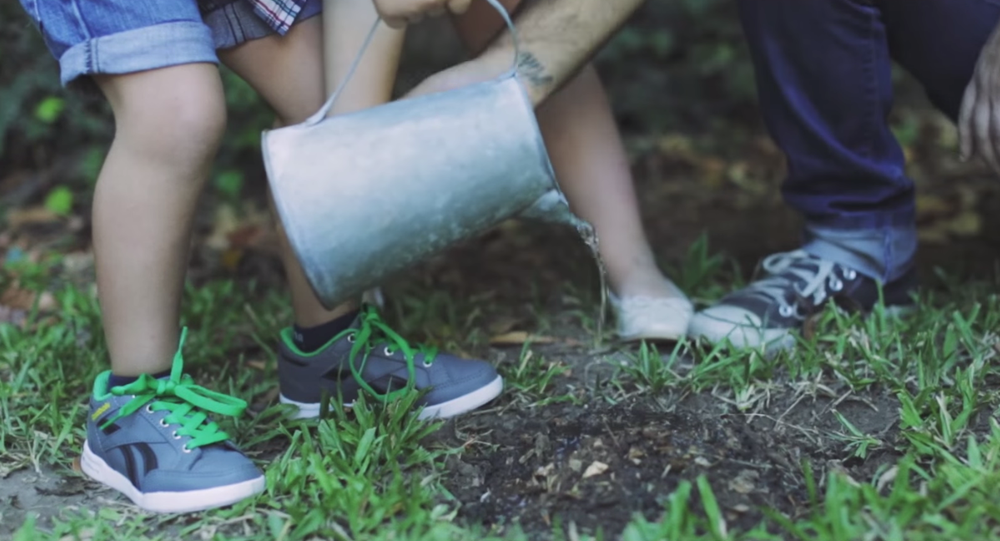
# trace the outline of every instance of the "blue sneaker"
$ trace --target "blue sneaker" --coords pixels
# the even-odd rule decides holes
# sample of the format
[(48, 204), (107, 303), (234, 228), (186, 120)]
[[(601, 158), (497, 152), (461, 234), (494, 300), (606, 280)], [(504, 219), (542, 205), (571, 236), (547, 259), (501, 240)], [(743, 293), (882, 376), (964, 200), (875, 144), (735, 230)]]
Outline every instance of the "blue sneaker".
[(383, 321), (374, 307), (366, 305), (352, 326), (336, 336), (316, 352), (304, 353), (295, 346), (291, 329), (283, 330), (279, 346), (278, 369), (280, 385), (280, 402), (298, 407), (295, 418), (312, 418), (320, 415), (323, 396), (342, 397), (344, 406), (351, 406), (362, 393), (377, 401), (385, 403), (412, 392), (425, 392), (416, 403), (421, 409), (419, 419), (445, 419), (472, 411), (490, 402), (503, 391), (503, 380), (492, 365), (486, 361), (465, 359), (421, 345), (408, 343)]
[[(87, 423), (87, 435), (81, 460), (82, 470), (90, 477), (123, 493), (140, 508), (153, 512), (168, 513), (185, 513), (226, 506), (261, 493), (265, 487), (265, 479), (261, 471), (229, 441), (229, 435), (208, 418), (207, 412), (237, 416), (247, 407), (244, 401), (194, 385), (190, 376), (182, 374), (183, 361), (179, 346), (169, 378), (156, 379), (147, 375), (128, 385), (108, 388), (109, 371), (99, 375), (95, 382)], [(187, 333), (184, 329), (181, 339), (181, 346)]]

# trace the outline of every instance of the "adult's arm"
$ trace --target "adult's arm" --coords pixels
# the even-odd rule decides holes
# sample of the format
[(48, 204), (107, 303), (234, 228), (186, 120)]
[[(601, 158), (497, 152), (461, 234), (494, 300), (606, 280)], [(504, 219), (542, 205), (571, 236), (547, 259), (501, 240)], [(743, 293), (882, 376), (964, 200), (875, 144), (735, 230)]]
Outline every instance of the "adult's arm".
[[(524, 5), (518, 12), (514, 22), (520, 43), (520, 53), (517, 60), (518, 70), (529, 97), (536, 107), (572, 78), (646, 0), (524, 0)], [(509, 31), (504, 31), (482, 54), (475, 58), (431, 76), (411, 91), (408, 96), (441, 91), (497, 77), (510, 68), (515, 51), (512, 37)]]

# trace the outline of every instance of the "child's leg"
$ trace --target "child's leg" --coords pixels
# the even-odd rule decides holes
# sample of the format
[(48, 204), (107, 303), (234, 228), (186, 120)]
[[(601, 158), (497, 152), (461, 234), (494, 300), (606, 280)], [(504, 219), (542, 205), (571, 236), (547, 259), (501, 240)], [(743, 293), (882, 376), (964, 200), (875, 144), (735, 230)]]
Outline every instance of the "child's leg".
[(172, 358), (177, 349), (180, 302), (189, 252), (191, 229), (196, 202), (209, 170), (226, 123), (222, 86), (216, 66), (202, 62), (124, 75), (99, 75), (94, 78), (114, 109), (116, 135), (97, 182), (93, 206), (93, 236), (99, 295), (113, 372), (117, 377), (159, 373), (170, 369)]
[(242, 401), (201, 389), (185, 378), (178, 343), (179, 307), (196, 202), (225, 125), (224, 99), (211, 32), (203, 24), (195, 1), (134, 3), (130, 0), (107, 0), (103, 2), (49, 3), (23, 2), (29, 13), (38, 23), (54, 56), (59, 59), (63, 83), (95, 82), (113, 107), (116, 135), (98, 180), (94, 200), (93, 230), (100, 302), (113, 370), (98, 375), (91, 398), (80, 468), (89, 476), (120, 491), (144, 509), (165, 512), (187, 512), (226, 505), (263, 491), (265, 478), (253, 463), (226, 442), (231, 438), (205, 414), (238, 415), (246, 405)]
[[(684, 295), (658, 268), (644, 231), (627, 156), (600, 81), (593, 67), (589, 64), (585, 69), (538, 109), (539, 123), (559, 181), (573, 209), (580, 217), (594, 225), (600, 240), (600, 252), (607, 266), (611, 286), (618, 299), (626, 301), (624, 305), (618, 305), (620, 317), (627, 320), (620, 329), (622, 336), (641, 335), (656, 338), (675, 338), (683, 335), (691, 315), (691, 307)], [(455, 19), (458, 32), (468, 48), (473, 51), (481, 50), (502, 27), (502, 21), (489, 4), (480, 2), (472, 5), (466, 14)], [(628, 298), (657, 298), (656, 302), (628, 303)], [(504, 5), (511, 10), (518, 4), (518, 0), (503, 0)], [(640, 310), (639, 305), (658, 308)]]
[[(449, 417), (475, 408), (494, 398), (502, 390), (502, 380), (487, 362), (463, 359), (408, 344), (385, 325), (374, 310), (366, 309), (356, 321), (351, 312), (345, 316), (350, 321), (324, 320), (310, 330), (297, 326), (282, 333), (278, 363), (282, 402), (296, 405), (302, 417), (318, 416), (322, 394), (342, 392), (345, 403), (350, 403), (363, 391), (382, 396), (401, 389), (409, 380), (420, 390), (428, 390), (421, 400), (424, 416)], [(299, 122), (317, 111), (327, 97), (321, 49), (323, 39), (319, 16), (295, 25), (285, 37), (271, 36), (255, 40), (219, 53), (221, 59), (267, 99), (284, 124)], [(384, 31), (372, 44), (335, 112), (343, 112), (365, 108), (388, 100), (403, 33)], [(368, 0), (346, 0), (325, 3), (333, 9), (324, 16), (334, 26), (325, 32), (333, 42), (334, 77), (342, 77), (375, 19), (375, 12)], [(320, 315), (320, 307), (301, 273), (300, 290), (297, 294), (305, 303), (319, 308), (307, 314)], [(352, 350), (357, 340), (366, 341), (372, 348), (361, 348), (365, 357), (362, 361)], [(297, 335), (303, 331), (318, 334), (319, 340), (301, 340)], [(296, 304), (296, 321), (302, 321), (301, 304)], [(299, 269), (294, 256), (289, 252), (285, 259)], [(351, 365), (359, 370), (357, 377), (352, 375)], [(337, 83), (336, 79), (328, 82), (330, 88)]]
[[(322, 14), (313, 16), (295, 25), (284, 39), (274, 34), (219, 51), (220, 59), (251, 85), (276, 110), (279, 126), (302, 122), (317, 111), (345, 74), (366, 37), (375, 13), (373, 6), (369, 0), (349, 0), (344, 2), (329, 2)], [(357, 311), (357, 302), (346, 303), (327, 311), (315, 296), (279, 222), (282, 259), (291, 291), (299, 347), (308, 350), (321, 346), (350, 323)], [(361, 63), (333, 109), (332, 114), (341, 114), (383, 103), (390, 98), (404, 32), (384, 27), (378, 31)], [(306, 11), (319, 10), (321, 2), (314, 0), (306, 5)], [(369, 24), (351, 23), (369, 20)], [(324, 57), (330, 61), (324, 67)]]

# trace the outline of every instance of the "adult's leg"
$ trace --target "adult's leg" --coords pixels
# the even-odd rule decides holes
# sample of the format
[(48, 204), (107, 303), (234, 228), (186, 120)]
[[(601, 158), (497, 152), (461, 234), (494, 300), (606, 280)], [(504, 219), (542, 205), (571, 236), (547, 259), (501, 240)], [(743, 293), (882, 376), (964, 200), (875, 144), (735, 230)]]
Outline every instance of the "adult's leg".
[(770, 2), (766, 0), (739, 0), (741, 18), (754, 63), (761, 110), (771, 134), (788, 158), (788, 176), (782, 188), (787, 203), (806, 217), (808, 241), (803, 250), (817, 256), (849, 266), (874, 279), (891, 281), (905, 273), (916, 250), (913, 183), (905, 175), (903, 154), (886, 121), (892, 105), (891, 63), (886, 28), (878, 8), (867, 1), (835, 0), (816, 2)]
[(903, 154), (886, 121), (892, 105), (891, 66), (887, 30), (877, 5), (863, 0), (824, 0), (816, 2), (777, 2), (766, 0), (739, 0), (740, 16), (755, 68), (760, 105), (767, 128), (787, 156), (788, 176), (781, 188), (787, 203), (806, 217), (805, 242), (800, 250), (766, 258), (763, 265), (767, 276), (694, 316), (690, 334), (716, 342), (727, 339), (738, 345), (790, 347), (795, 341), (792, 332), (831, 298), (868, 310), (878, 298), (878, 284), (884, 284), (887, 304), (907, 304), (917, 240), (914, 219), (914, 185), (905, 175)]
[[(286, 36), (268, 35), (219, 52), (220, 59), (251, 85), (275, 109), (280, 124), (285, 125), (302, 122), (317, 111), (344, 75), (365, 37), (369, 26), (350, 23), (365, 20), (374, 21), (374, 9), (368, 0), (346, 0), (328, 3), (323, 14), (312, 17), (292, 27)], [(383, 57), (398, 58), (403, 32), (382, 27), (369, 47), (366, 57), (374, 60), (362, 61), (331, 114), (341, 114), (379, 104), (390, 98), (396, 67), (391, 63), (383, 64), (376, 61)], [(318, 327), (356, 310), (358, 302), (348, 302), (329, 311), (322, 306), (312, 290), (279, 222), (281, 254), (291, 292), (296, 324), (305, 330)], [(327, 42), (336, 41), (339, 47), (335, 49), (329, 44), (324, 55), (324, 34)], [(326, 70), (325, 60), (329, 60), (334, 70)]]

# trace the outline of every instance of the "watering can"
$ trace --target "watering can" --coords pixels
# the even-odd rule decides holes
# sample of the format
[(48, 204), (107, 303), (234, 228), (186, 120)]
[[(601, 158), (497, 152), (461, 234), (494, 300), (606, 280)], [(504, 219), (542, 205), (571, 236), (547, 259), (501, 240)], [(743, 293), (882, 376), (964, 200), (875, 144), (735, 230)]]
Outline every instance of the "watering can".
[[(318, 112), (303, 123), (263, 132), (262, 143), (266, 171), (278, 213), (293, 248), (318, 299), (328, 310), (381, 284), (386, 279), (458, 243), (478, 235), (511, 218), (527, 218), (576, 227), (596, 255), (596, 237), (591, 226), (574, 215), (557, 184), (531, 102), (517, 77), (516, 59), (510, 71), (499, 78), (453, 90), (417, 97), (328, 118), (328, 113), (354, 71), (381, 21), (377, 20), (345, 78)], [(506, 11), (494, 0), (487, 0), (504, 18), (519, 52), (516, 30)]]

